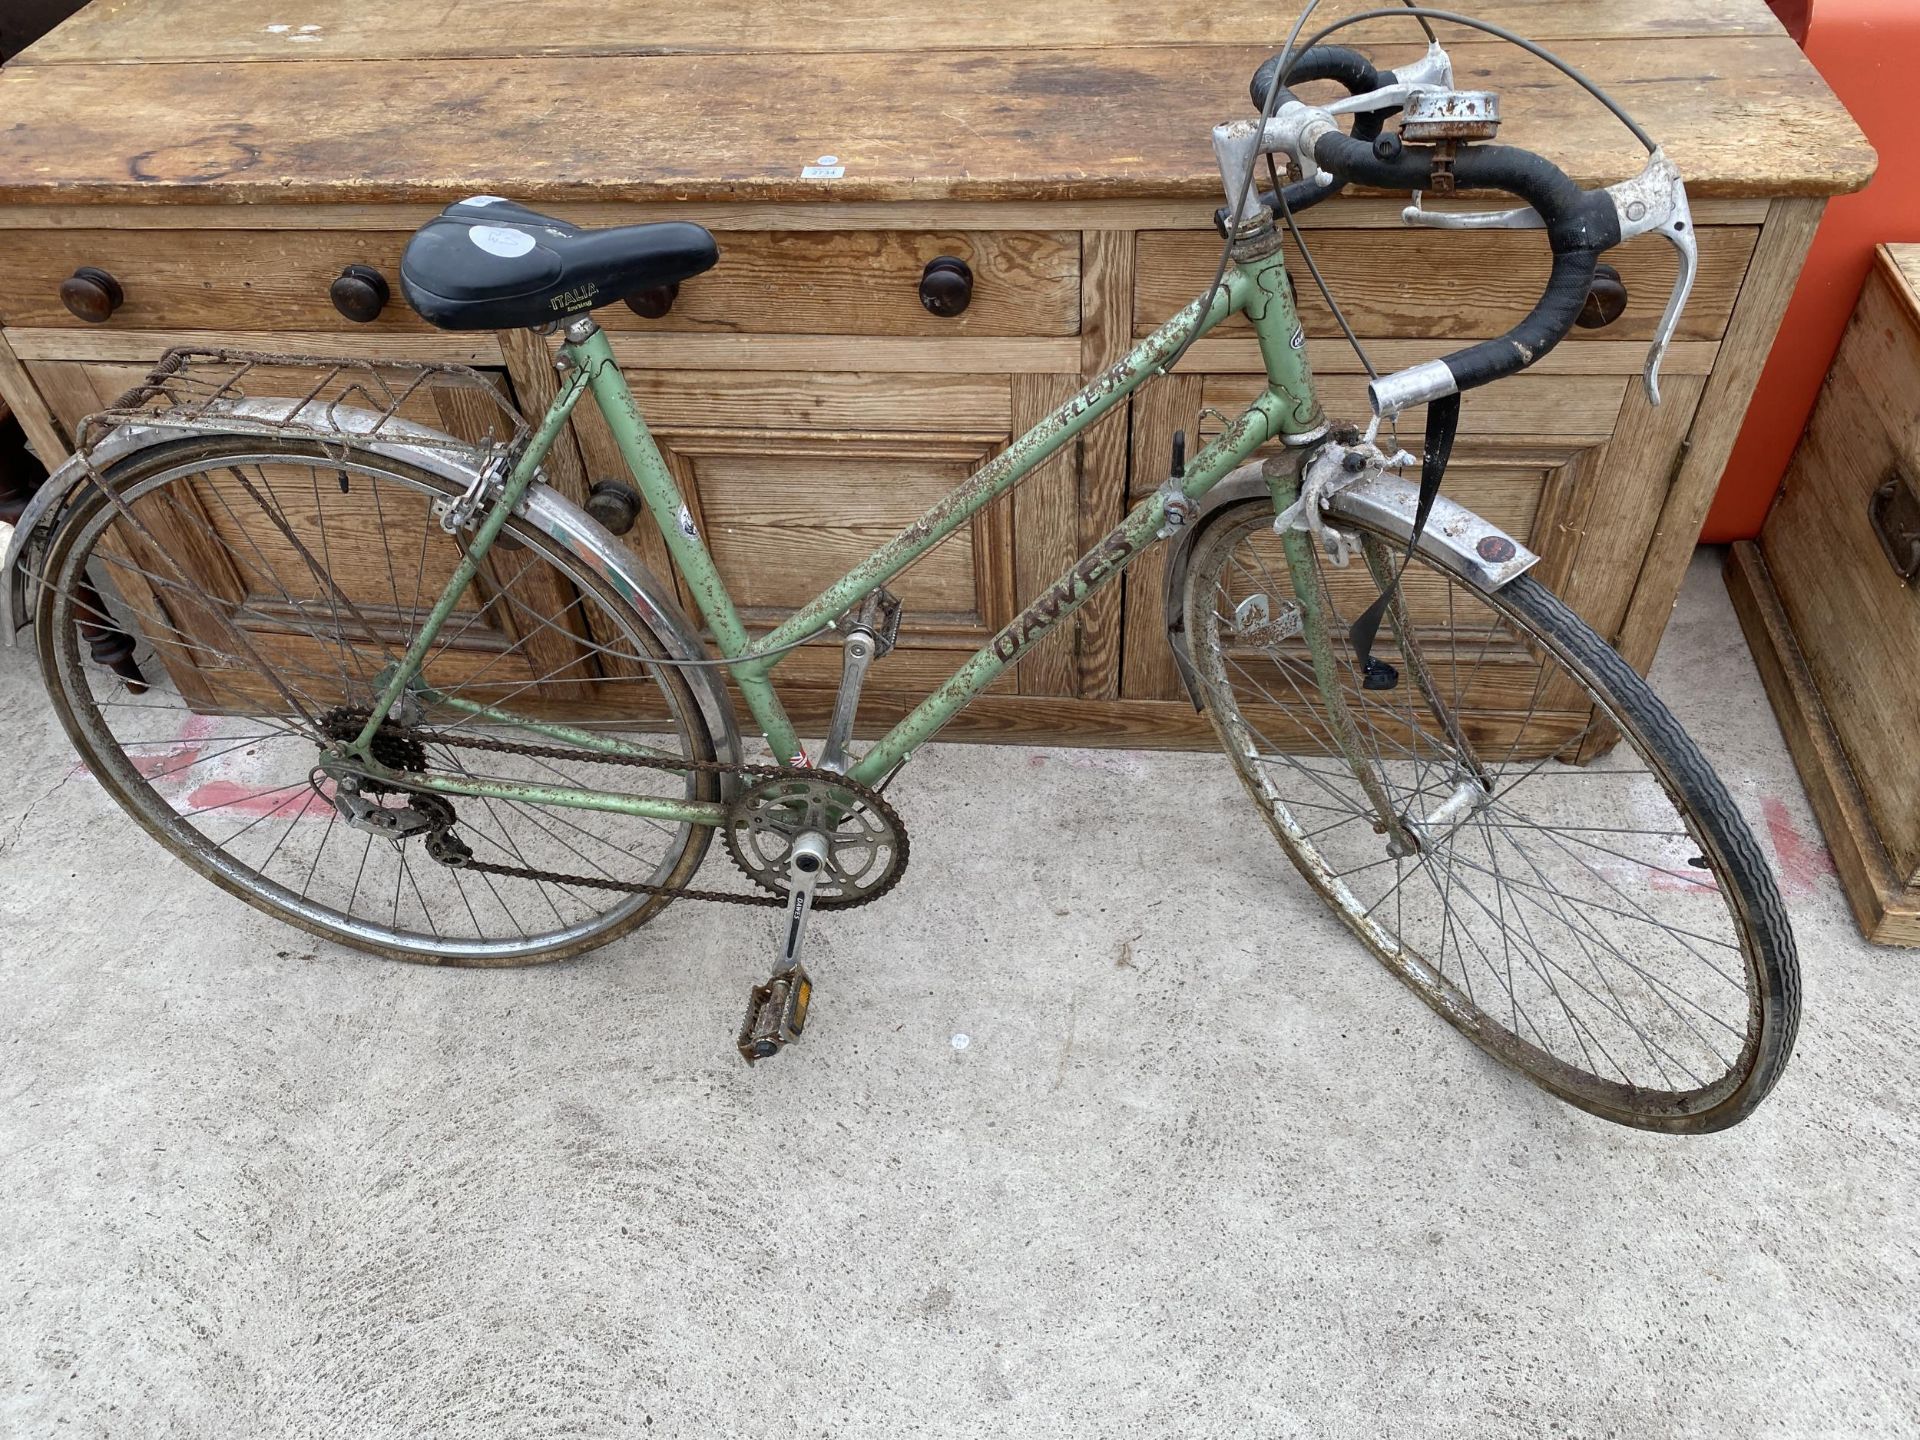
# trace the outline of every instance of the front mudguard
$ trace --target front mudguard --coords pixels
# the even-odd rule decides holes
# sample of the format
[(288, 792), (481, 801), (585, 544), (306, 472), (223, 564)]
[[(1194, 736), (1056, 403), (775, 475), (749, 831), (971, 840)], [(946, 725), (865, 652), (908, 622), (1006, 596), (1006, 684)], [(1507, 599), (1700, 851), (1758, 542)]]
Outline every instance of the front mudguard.
[[(1495, 526), (1444, 496), (1436, 497), (1418, 545), (1419, 552), (1438, 566), (1487, 591), (1497, 590), (1536, 564), (1540, 557)], [(1253, 500), (1271, 503), (1265, 464), (1284, 464), (1297, 471), (1296, 451), (1269, 461), (1250, 463), (1229, 474), (1202, 497), (1195, 515), (1175, 539), (1165, 567), (1163, 601), (1169, 642), (1184, 686), (1197, 711), (1204, 708), (1185, 629), (1185, 585), (1194, 545), (1208, 526), (1232, 507)], [(1341, 518), (1363, 520), (1394, 537), (1402, 548), (1411, 536), (1420, 496), (1416, 483), (1383, 474), (1342, 489), (1332, 497), (1326, 514), (1336, 526)]]
[[(75, 456), (60, 467), (32, 498), (17, 524), (0, 571), (0, 641), (11, 647), (34, 613), (32, 589), (51, 540), (82, 498), (110, 469), (146, 451), (197, 437), (258, 441), (288, 417), (288, 400), (239, 401), (190, 425), (129, 423), (116, 428), (83, 457)], [(516, 513), (602, 577), (642, 616), (673, 660), (699, 662), (678, 667), (698, 705), (720, 762), (733, 767), (743, 762), (737, 717), (720, 674), (697, 629), (672, 598), (672, 591), (592, 516), (537, 479)], [(478, 478), (472, 449), (440, 433), (365, 412), (365, 426), (381, 425), (379, 436), (352, 433), (361, 413), (329, 404), (325, 418), (357, 452), (406, 464), (442, 477), (464, 490)], [(732, 777), (723, 777), (723, 794), (731, 794)], [(220, 424), (221, 413), (233, 427)]]

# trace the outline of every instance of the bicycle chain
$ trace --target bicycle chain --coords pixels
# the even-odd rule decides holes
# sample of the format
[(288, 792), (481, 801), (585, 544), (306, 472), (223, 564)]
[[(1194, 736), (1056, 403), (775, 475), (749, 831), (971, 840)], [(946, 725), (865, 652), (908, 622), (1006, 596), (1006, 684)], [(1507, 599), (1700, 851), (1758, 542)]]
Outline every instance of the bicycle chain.
[[(774, 765), (742, 764), (592, 752), (573, 747), (526, 744), (399, 725), (389, 720), (378, 733), (423, 746), (429, 744), (546, 759), (590, 758), (600, 763), (671, 772), (815, 780), (848, 790), (881, 814), (904, 847), (906, 831), (898, 814), (878, 792), (841, 774), (810, 767), (785, 768)], [(675, 886), (574, 875), (470, 859), (455, 868), (477, 873), (562, 885), (716, 903), (766, 907), (785, 907), (788, 896), (778, 893), (737, 894), (685, 885)], [(882, 886), (868, 894), (849, 900), (815, 902), (818, 909), (851, 909), (876, 901), (892, 890), (904, 872), (904, 863)], [(373, 713), (366, 707), (339, 707), (328, 716), (358, 713), (362, 723)]]

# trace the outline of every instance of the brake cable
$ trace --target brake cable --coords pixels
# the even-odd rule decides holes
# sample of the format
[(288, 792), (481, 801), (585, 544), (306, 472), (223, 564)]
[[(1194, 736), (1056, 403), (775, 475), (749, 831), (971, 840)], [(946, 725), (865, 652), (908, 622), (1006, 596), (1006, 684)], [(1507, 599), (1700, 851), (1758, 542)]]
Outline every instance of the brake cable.
[(1536, 42), (1498, 24), (1450, 11), (1420, 6), (1409, 0), (1404, 0), (1403, 6), (1376, 8), (1358, 12), (1341, 18), (1312, 35), (1305, 48), (1310, 49), (1341, 29), (1371, 19), (1389, 19), (1409, 15), (1419, 20), (1431, 41), (1435, 37), (1429, 21), (1438, 20), (1485, 32), (1515, 45), (1562, 72), (1590, 94), (1619, 120), (1651, 155), (1659, 146), (1611, 94), (1585, 74)]
[[(1414, 556), (1444, 478), (1458, 430), (1461, 396), (1458, 392), (1429, 403), (1416, 510), (1406, 553), (1379, 595), (1349, 628), (1348, 641), (1361, 667), (1362, 688), (1391, 689), (1398, 681), (1397, 671), (1371, 654), (1379, 627)], [(1565, 74), (1615, 116), (1651, 155), (1659, 148), (1650, 135), (1602, 86), (1539, 44), (1499, 24), (1402, 0), (1401, 8), (1375, 8), (1346, 16), (1314, 33), (1302, 48), (1303, 54), (1344, 28), (1369, 19), (1391, 19), (1407, 13), (1419, 21), (1430, 42), (1438, 43), (1431, 22), (1436, 19), (1483, 32), (1513, 44)], [(1378, 373), (1315, 262), (1288, 201), (1271, 152), (1265, 152), (1278, 206), (1289, 232), (1320, 293), (1369, 377), (1377, 380)], [(1290, 35), (1262, 114), (1262, 131), (1294, 63), (1293, 44), (1319, 1), (1310, 0)], [(1247, 193), (1244, 186), (1233, 211), (1237, 216)], [(1220, 275), (1223, 279), (1227, 253), (1223, 252)]]
[[(1261, 131), (1273, 116), (1279, 95), (1304, 51), (1296, 52), (1295, 45), (1302, 29), (1322, 0), (1309, 0), (1295, 21), (1281, 52), (1281, 62), (1260, 116)], [(1224, 282), (1235, 238), (1230, 223), (1215, 271), (1200, 310), (1200, 319), (1209, 312)], [(1238, 192), (1232, 196), (1231, 215), (1238, 216), (1254, 186), (1258, 162), (1258, 151), (1250, 160)], [(1158, 367), (1161, 374), (1170, 374), (1184, 356), (1200, 331), (1197, 319), (1196, 324), (1170, 357)], [(1414, 14), (1430, 42), (1437, 44), (1437, 37), (1430, 22), (1413, 0), (1400, 0), (1404, 10)], [(1358, 343), (1323, 282), (1320, 289), (1355, 348), (1359, 349)], [(1303, 248), (1302, 254), (1319, 282), (1318, 269)], [(1376, 374), (1363, 353), (1361, 362), (1367, 365), (1370, 375)], [(1399, 10), (1378, 13), (1399, 14)], [(1294, 229), (1296, 244), (1300, 238)]]

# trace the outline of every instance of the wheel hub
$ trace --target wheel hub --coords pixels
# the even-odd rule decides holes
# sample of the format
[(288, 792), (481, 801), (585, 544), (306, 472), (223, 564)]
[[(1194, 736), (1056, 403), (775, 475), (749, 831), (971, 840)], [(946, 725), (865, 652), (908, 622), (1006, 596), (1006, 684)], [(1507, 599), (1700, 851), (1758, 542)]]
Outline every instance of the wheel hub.
[[(352, 760), (323, 746), (321, 763), (310, 780), (317, 791), (327, 779), (333, 780), (332, 804), (348, 827), (387, 839), (396, 845), (418, 834), (433, 860), (457, 867), (471, 860), (471, 850), (452, 831), (458, 817), (450, 800), (442, 796), (412, 792), (360, 772)], [(427, 770), (425, 745), (384, 720), (368, 747), (373, 762), (387, 769), (415, 773)], [(318, 727), (327, 740), (343, 744), (357, 739), (373, 712), (366, 707), (338, 706), (319, 717)], [(378, 797), (389, 794), (403, 796), (402, 805), (382, 805)]]
[[(420, 742), (403, 733), (388, 720), (383, 722), (374, 735), (369, 751), (374, 762), (390, 770), (420, 772), (427, 768), (426, 750)], [(357, 739), (372, 715), (371, 708), (342, 705), (329, 710), (318, 718), (318, 729), (328, 741), (346, 743)], [(374, 793), (383, 793), (393, 787), (382, 786), (372, 778), (362, 778), (361, 789)]]

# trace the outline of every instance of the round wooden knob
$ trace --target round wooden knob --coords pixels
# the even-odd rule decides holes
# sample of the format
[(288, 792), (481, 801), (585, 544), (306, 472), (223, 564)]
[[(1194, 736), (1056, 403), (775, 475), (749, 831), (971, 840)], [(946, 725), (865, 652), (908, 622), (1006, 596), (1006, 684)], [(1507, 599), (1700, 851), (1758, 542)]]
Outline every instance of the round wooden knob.
[(349, 264), (331, 284), (329, 294), (334, 307), (344, 318), (364, 325), (378, 319), (391, 297), (391, 290), (383, 274), (372, 266), (357, 263)]
[(633, 528), (641, 512), (641, 499), (637, 492), (629, 485), (621, 481), (609, 479), (596, 482), (590, 489), (585, 506), (589, 514), (611, 533), (617, 536), (626, 534)]
[(1619, 272), (1612, 265), (1600, 264), (1596, 269), (1589, 293), (1575, 323), (1582, 328), (1591, 329), (1602, 328), (1615, 322), (1625, 310), (1629, 297)]
[(973, 291), (973, 273), (965, 261), (951, 256), (940, 256), (928, 262), (921, 277), (918, 294), (922, 304), (930, 313), (949, 318), (960, 315), (969, 307)]
[(59, 286), (59, 295), (66, 309), (80, 320), (93, 324), (105, 323), (124, 302), (124, 293), (120, 285), (110, 273), (96, 267), (82, 266)]
[(668, 314), (676, 300), (679, 288), (678, 281), (664, 285), (647, 288), (625, 297), (624, 303), (636, 315), (650, 319), (659, 319)]

